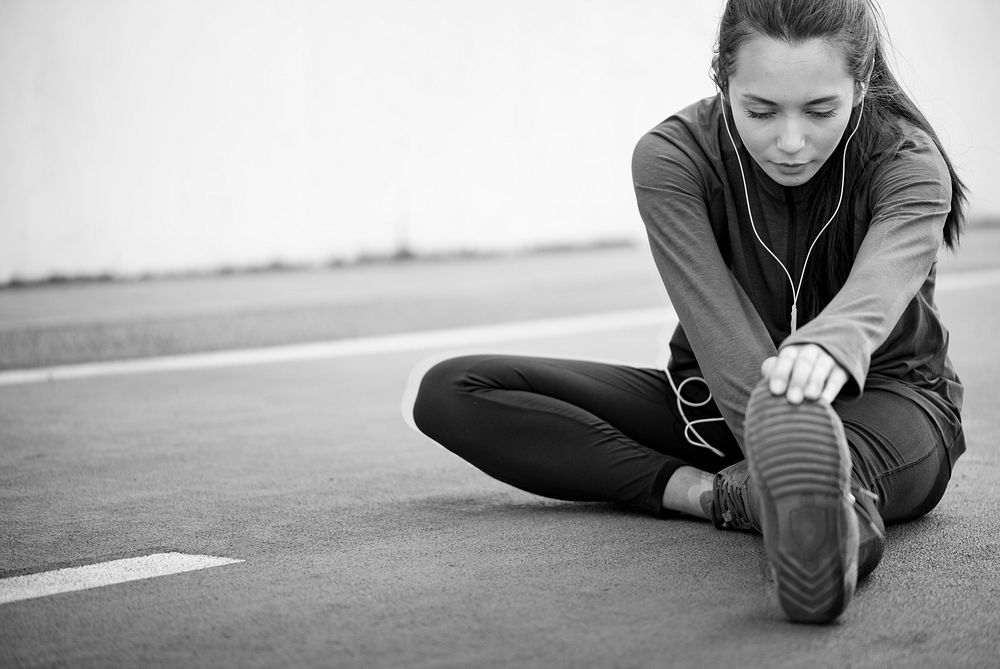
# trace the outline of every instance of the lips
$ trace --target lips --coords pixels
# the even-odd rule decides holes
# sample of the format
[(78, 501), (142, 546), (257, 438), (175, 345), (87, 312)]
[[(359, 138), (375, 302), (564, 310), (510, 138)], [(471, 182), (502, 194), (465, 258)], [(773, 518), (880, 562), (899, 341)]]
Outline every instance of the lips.
[(771, 162), (779, 171), (785, 174), (796, 174), (801, 172), (808, 166), (809, 162), (795, 163), (791, 163)]

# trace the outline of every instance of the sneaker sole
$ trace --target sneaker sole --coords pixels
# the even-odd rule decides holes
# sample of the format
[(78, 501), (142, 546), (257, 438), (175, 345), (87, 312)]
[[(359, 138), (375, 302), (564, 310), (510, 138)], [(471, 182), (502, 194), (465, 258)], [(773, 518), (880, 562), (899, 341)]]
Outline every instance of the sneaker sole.
[(779, 602), (790, 620), (805, 623), (823, 623), (832, 621), (843, 612), (852, 597), (856, 583), (859, 534), (858, 522), (850, 497), (850, 457), (841, 422), (828, 403), (806, 401), (798, 405), (789, 404), (783, 396), (773, 396), (763, 384), (753, 392), (746, 430), (747, 460), (760, 505), (762, 530), (765, 548), (775, 581)]

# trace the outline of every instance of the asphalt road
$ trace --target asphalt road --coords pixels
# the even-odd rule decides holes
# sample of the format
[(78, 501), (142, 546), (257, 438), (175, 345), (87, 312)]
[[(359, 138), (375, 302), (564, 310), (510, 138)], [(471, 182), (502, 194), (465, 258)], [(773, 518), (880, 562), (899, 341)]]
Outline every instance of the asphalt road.
[[(967, 386), (965, 421), (969, 445), (941, 505), (920, 521), (890, 528), (885, 558), (837, 625), (800, 627), (784, 622), (769, 590), (759, 536), (717, 531), (702, 521), (657, 519), (602, 504), (573, 504), (542, 499), (494, 482), (406, 426), (399, 408), (411, 369), (446, 350), (432, 346), (365, 355), (0, 386), (0, 576), (12, 576), (170, 550), (234, 558), (237, 564), (0, 605), (0, 666), (369, 667), (843, 667), (992, 667), (1000, 665), (1000, 457), (996, 408), (1000, 393), (1000, 293), (997, 278), (981, 271), (999, 267), (1000, 233), (983, 229), (970, 235), (964, 255), (944, 263), (939, 305), (952, 333), (952, 357)], [(135, 356), (150, 356), (659, 306), (663, 296), (645, 250), (618, 248), (552, 255), (347, 268), (333, 271), (0, 290), (0, 340), (8, 369)], [(652, 363), (658, 327), (635, 325), (599, 332), (497, 342), (489, 349)]]

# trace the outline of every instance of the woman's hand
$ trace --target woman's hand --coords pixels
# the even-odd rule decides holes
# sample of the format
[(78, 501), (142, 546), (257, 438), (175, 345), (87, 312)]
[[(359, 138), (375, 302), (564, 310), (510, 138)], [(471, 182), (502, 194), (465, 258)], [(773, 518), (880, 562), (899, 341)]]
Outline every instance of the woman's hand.
[(848, 379), (848, 373), (822, 348), (816, 344), (788, 345), (780, 350), (777, 356), (768, 358), (762, 363), (761, 370), (764, 378), (768, 380), (770, 391), (776, 395), (784, 394), (790, 403), (798, 404), (806, 400), (824, 400), (831, 404)]

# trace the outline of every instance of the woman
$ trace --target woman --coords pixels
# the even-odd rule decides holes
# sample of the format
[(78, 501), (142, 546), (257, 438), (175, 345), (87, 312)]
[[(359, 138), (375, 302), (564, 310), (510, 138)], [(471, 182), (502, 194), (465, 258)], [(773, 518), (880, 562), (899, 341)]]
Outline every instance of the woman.
[(634, 186), (656, 264), (680, 321), (670, 341), (671, 359), (665, 371), (588, 362), (504, 356), (468, 356), (443, 362), (424, 375), (413, 416), (422, 431), (485, 472), (526, 491), (564, 500), (609, 500), (668, 516), (679, 513), (711, 519), (718, 528), (761, 531), (782, 607), (793, 622), (829, 622), (847, 607), (858, 579), (871, 572), (883, 555), (884, 524), (917, 518), (936, 506), (965, 447), (961, 424), (962, 386), (948, 359), (948, 336), (934, 304), (935, 266), (939, 248), (957, 244), (966, 192), (931, 126), (897, 82), (886, 61), (878, 8), (869, 0), (729, 0), (721, 20), (712, 73), (720, 94), (691, 105), (661, 123), (639, 141), (633, 157)]

